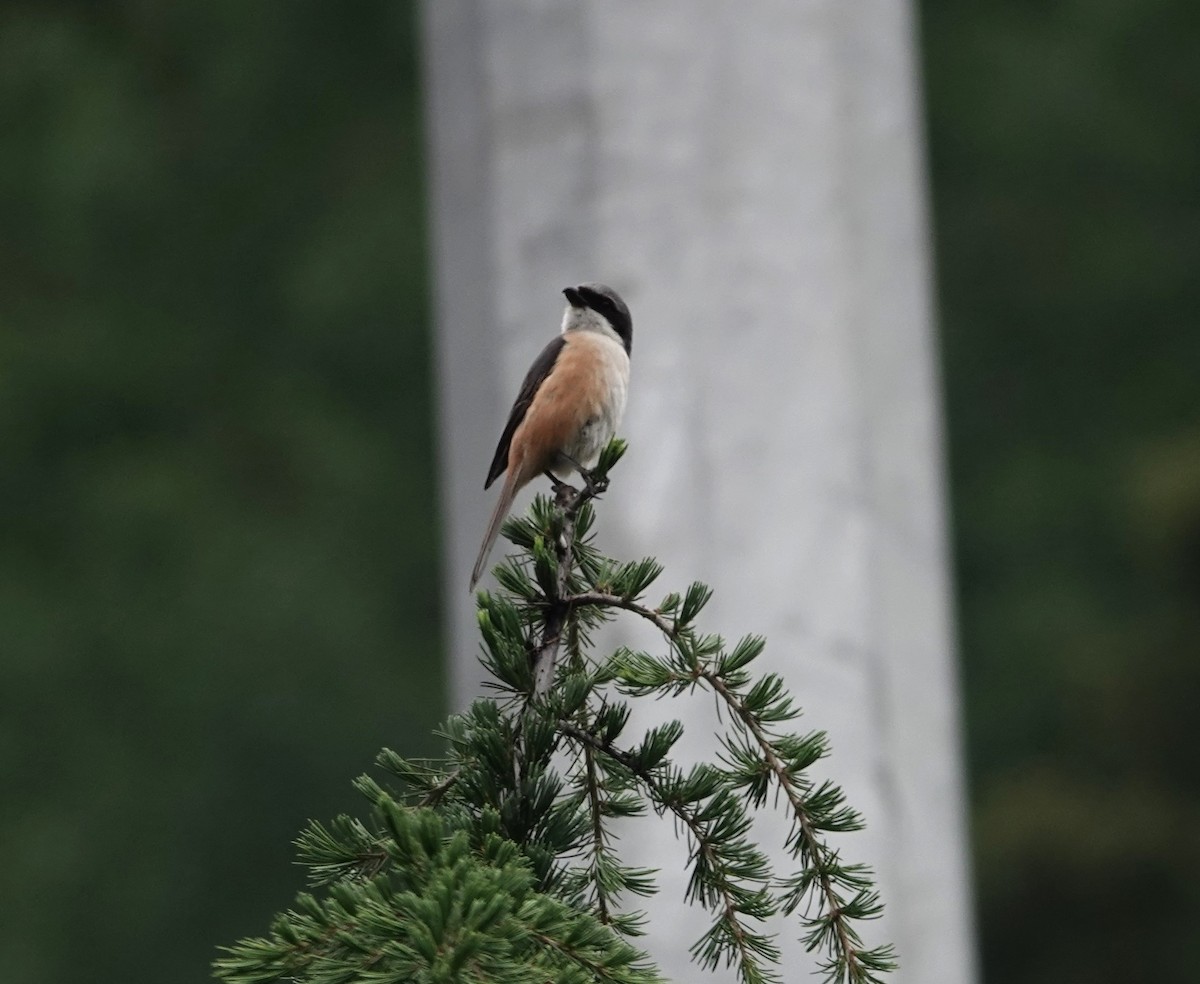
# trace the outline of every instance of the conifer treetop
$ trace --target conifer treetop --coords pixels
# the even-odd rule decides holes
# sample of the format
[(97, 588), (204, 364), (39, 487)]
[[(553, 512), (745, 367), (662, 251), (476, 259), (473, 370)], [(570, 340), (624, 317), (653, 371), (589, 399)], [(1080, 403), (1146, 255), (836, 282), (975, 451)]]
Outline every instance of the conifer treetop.
[[(870, 869), (844, 861), (826, 838), (862, 829), (863, 821), (834, 782), (811, 778), (810, 769), (830, 751), (824, 732), (792, 732), (799, 710), (778, 674), (753, 672), (766, 640), (751, 634), (733, 644), (696, 626), (712, 590), (697, 582), (651, 606), (644, 599), (663, 569), (653, 558), (619, 563), (594, 548), (594, 505), (626, 446), (617, 439), (606, 449), (583, 489), (556, 485), (553, 498), (538, 496), (526, 516), (508, 520), (503, 533), (517, 549), (495, 568), (500, 590), (476, 595), (484, 664), (495, 695), (448, 719), (440, 732), (448, 750), (440, 761), (417, 761), (384, 749), (376, 763), (398, 786), (391, 789), (365, 775), (355, 783), (372, 806), (366, 821), (343, 816), (326, 825), (312, 822), (296, 842), (314, 889), (276, 918), (269, 936), (242, 940), (215, 962), (216, 975), (231, 984), (437, 981), (542, 984), (547, 980), (650, 984), (664, 979), (635, 941), (653, 927), (631, 903), (656, 891), (656, 871), (624, 863), (617, 848), (624, 819), (652, 813), (673, 824), (688, 844), (686, 900), (704, 913), (707, 927), (690, 946), (693, 959), (703, 968), (732, 967), (743, 984), (781, 981), (780, 950), (765, 921), (783, 912), (818, 963), (818, 977), (833, 984), (879, 984), (896, 963), (892, 947), (865, 945), (860, 928), (883, 911)], [(686, 698), (699, 692), (718, 700), (725, 712), (717, 759), (684, 769), (671, 759), (685, 729), (674, 720), (636, 736), (627, 735), (631, 701)], [(597, 653), (592, 639), (597, 626), (616, 617), (640, 617), (660, 631), (661, 650)], [(785, 809), (789, 833), (769, 854), (787, 858), (787, 870), (777, 871), (751, 831), (756, 810)]]

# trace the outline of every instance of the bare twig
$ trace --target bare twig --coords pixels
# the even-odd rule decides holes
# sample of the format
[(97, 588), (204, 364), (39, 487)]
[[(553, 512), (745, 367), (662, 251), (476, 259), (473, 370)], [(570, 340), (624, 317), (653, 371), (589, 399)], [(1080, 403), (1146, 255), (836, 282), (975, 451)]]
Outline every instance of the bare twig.
[(418, 802), (418, 807), (435, 807), (457, 781), (461, 772), (461, 767), (449, 773), (441, 782), (430, 788)]
[(573, 561), (578, 513), (583, 504), (595, 497), (606, 487), (607, 482), (595, 483), (588, 481), (582, 490), (560, 482), (554, 486), (555, 504), (562, 518), (561, 530), (555, 540), (556, 564), (554, 594), (547, 598), (548, 607), (543, 624), (542, 636), (533, 654), (534, 666), (533, 698), (542, 698), (548, 693), (553, 682), (566, 619), (569, 610), (568, 585)]
[(631, 612), (651, 622), (671, 640), (675, 639), (676, 631), (676, 624), (658, 612), (640, 605), (631, 599), (612, 594), (596, 591), (590, 591), (573, 595), (566, 600), (570, 606), (592, 605), (619, 609)]

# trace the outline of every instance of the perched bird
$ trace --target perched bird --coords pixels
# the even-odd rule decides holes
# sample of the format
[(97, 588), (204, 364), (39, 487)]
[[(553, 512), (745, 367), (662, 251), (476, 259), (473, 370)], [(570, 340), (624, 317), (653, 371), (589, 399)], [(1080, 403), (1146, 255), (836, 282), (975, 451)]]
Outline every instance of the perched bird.
[(615, 434), (626, 405), (633, 328), (628, 307), (613, 288), (596, 282), (563, 289), (567, 300), (560, 334), (545, 347), (526, 375), (497, 446), (484, 487), (488, 489), (503, 472), (508, 471), (471, 576), (471, 591), (481, 578), (487, 559), (518, 491), (542, 473), (555, 482), (577, 470), (586, 480), (600, 453)]

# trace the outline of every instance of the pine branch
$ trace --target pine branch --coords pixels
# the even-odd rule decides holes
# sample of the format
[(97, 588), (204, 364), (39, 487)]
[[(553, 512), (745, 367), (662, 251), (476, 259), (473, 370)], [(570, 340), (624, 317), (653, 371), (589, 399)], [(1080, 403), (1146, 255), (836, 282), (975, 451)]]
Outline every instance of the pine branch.
[(611, 923), (610, 904), (606, 887), (601, 876), (601, 867), (606, 838), (601, 812), (601, 796), (594, 749), (586, 745), (583, 750), (585, 769), (587, 797), (592, 820), (593, 853), (592, 858), (596, 902), (600, 921), (606, 925)]
[[(481, 700), (448, 719), (439, 733), (448, 746), (444, 761), (410, 761), (385, 748), (376, 762), (404, 786), (396, 794), (364, 775), (354, 783), (371, 804), (370, 818), (311, 823), (297, 841), (300, 857), (323, 896), (302, 893), (265, 938), (243, 940), (216, 962), (217, 974), (232, 984), (441, 981), (451, 984), (657, 984), (662, 978), (626, 939), (642, 932), (640, 915), (622, 911), (623, 896), (655, 891), (653, 871), (623, 865), (615, 847), (615, 820), (648, 812), (672, 817), (689, 844), (687, 900), (711, 913), (714, 920), (690, 951), (702, 967), (734, 966), (743, 984), (779, 981), (780, 951), (760, 924), (775, 913), (800, 911), (805, 946), (824, 955), (820, 969), (834, 984), (870, 984), (895, 965), (891, 948), (865, 949), (854, 925), (882, 911), (868, 869), (844, 863), (823, 837), (863, 826), (836, 785), (811, 781), (804, 773), (828, 751), (824, 734), (792, 735), (784, 727), (799, 715), (777, 674), (753, 678), (748, 667), (764, 649), (764, 639), (750, 635), (731, 647), (694, 626), (712, 591), (698, 582), (651, 608), (641, 600), (663, 568), (651, 558), (621, 564), (600, 555), (591, 544), (592, 504), (625, 446), (613, 441), (582, 491), (559, 483), (553, 501), (539, 495), (527, 516), (508, 521), (503, 532), (521, 551), (495, 569), (503, 591), (478, 594), (478, 619), (496, 700)], [(684, 728), (676, 720), (651, 729), (633, 744), (623, 738), (631, 710), (619, 697), (679, 697), (709, 689), (730, 713), (717, 762), (680, 770), (669, 757)], [(781, 794), (793, 822), (785, 846), (799, 870), (776, 880), (764, 853), (751, 839), (751, 809), (764, 807), (771, 789)], [(590, 654), (594, 629), (624, 612), (645, 620), (660, 630), (668, 646), (664, 657), (622, 649), (600, 660)]]
[(745, 983), (777, 981), (778, 977), (759, 962), (763, 959), (776, 964), (780, 955), (768, 936), (752, 931), (741, 917), (763, 920), (775, 912), (765, 888), (769, 881), (765, 857), (744, 842), (749, 822), (730, 799), (719, 802), (724, 811), (714, 810), (714, 802), (702, 807), (700, 799), (711, 799), (714, 791), (705, 796), (681, 792), (679, 783), (665, 777), (663, 769), (647, 766), (642, 756), (620, 748), (564, 719), (557, 723), (562, 733), (586, 748), (607, 756), (639, 779), (659, 809), (668, 810), (685, 826), (693, 842), (692, 859), (696, 861), (688, 896), (699, 899), (718, 914), (718, 923), (693, 948), (706, 967), (714, 969), (724, 956), (727, 963), (736, 963)]
[(608, 489), (608, 472), (624, 453), (625, 443), (615, 439), (602, 453), (596, 467), (586, 474), (584, 488), (578, 489), (564, 483), (554, 485), (556, 520), (552, 527), (555, 561), (552, 572), (548, 571), (535, 546), (535, 570), (538, 582), (544, 588), (546, 609), (541, 639), (533, 655), (534, 671), (533, 697), (540, 698), (545, 696), (554, 680), (564, 624), (569, 614), (568, 587), (576, 560), (574, 554), (580, 512), (586, 504)]
[[(761, 639), (751, 638), (729, 658), (702, 660), (698, 654), (707, 648), (719, 657), (720, 646), (713, 647), (711, 639), (695, 637), (690, 624), (699, 607), (683, 604), (673, 595), (656, 610), (637, 602), (634, 592), (617, 593), (595, 590), (576, 593), (569, 602), (577, 608), (588, 606), (628, 611), (656, 626), (670, 644), (677, 663), (671, 667), (640, 654), (624, 653), (625, 664), (637, 663), (640, 676), (632, 692), (672, 691), (678, 693), (704, 683), (732, 710), (736, 723), (753, 738), (766, 769), (745, 755), (741, 763), (757, 788), (754, 799), (759, 805), (765, 798), (764, 771), (772, 777), (789, 802), (794, 828), (787, 845), (804, 867), (802, 874), (785, 883), (792, 888), (784, 900), (784, 911), (794, 912), (809, 895), (817, 897), (817, 914), (804, 920), (810, 929), (804, 940), (810, 949), (825, 948), (829, 959), (823, 967), (828, 980), (860, 984), (878, 982), (878, 974), (896, 966), (891, 947), (865, 948), (851, 920), (877, 918), (882, 909), (876, 894), (863, 888), (870, 883), (870, 873), (861, 867), (849, 869), (839, 863), (838, 856), (818, 835), (818, 822), (828, 828), (859, 829), (862, 823), (852, 811), (835, 812), (842, 793), (826, 783), (818, 792), (836, 808), (815, 816), (808, 800), (812, 785), (797, 780), (798, 770), (788, 763), (762, 721), (764, 710), (775, 721), (792, 720), (796, 715), (777, 677), (769, 676), (760, 680), (755, 712), (728, 678), (731, 673), (741, 685), (749, 680), (743, 668), (762, 651)], [(849, 902), (838, 889), (839, 884), (856, 890)], [(679, 611), (673, 618), (664, 613)]]
[[(815, 875), (820, 898), (818, 913), (825, 912), (823, 925), (833, 936), (830, 947), (831, 963), (826, 965), (829, 980), (860, 984), (879, 982), (875, 972), (893, 969), (895, 962), (890, 948), (865, 949), (849, 921), (848, 913), (852, 911), (833, 884), (839, 868), (836, 855), (818, 836), (815, 819), (796, 780), (793, 768), (787, 764), (758, 716), (750, 712), (745, 702), (711, 666), (699, 670), (699, 676), (717, 693), (736, 716), (742, 727), (753, 736), (776, 781), (788, 799), (796, 827), (793, 837), (799, 857)], [(877, 905), (862, 906), (869, 899), (861, 894), (855, 898), (859, 909), (868, 908), (872, 913), (857, 918), (873, 918), (882, 911)], [(795, 910), (802, 898), (802, 893), (787, 910)], [(811, 937), (814, 943), (820, 943), (821, 935)]]

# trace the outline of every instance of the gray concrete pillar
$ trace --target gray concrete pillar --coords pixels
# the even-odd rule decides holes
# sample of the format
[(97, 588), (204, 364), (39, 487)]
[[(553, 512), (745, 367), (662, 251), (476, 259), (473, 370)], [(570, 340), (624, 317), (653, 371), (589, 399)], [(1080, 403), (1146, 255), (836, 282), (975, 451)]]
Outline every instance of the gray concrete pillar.
[[(865, 927), (869, 942), (894, 941), (903, 961), (897, 982), (968, 984), (975, 977), (965, 850), (959, 730), (948, 588), (939, 421), (912, 13), (903, 0), (429, 0), (424, 4), (448, 602), (454, 694), (461, 704), (476, 692), (479, 673), (468, 573), (492, 498), (480, 487), (504, 416), (526, 367), (557, 328), (563, 286), (597, 278), (618, 287), (632, 308), (635, 330), (630, 406), (622, 432), (632, 445), (601, 508), (600, 543), (617, 556), (653, 554), (666, 564), (663, 591), (704, 579), (717, 592), (703, 625), (732, 638), (753, 630), (769, 638), (763, 667), (782, 671), (806, 713), (802, 725), (827, 729), (835, 751), (827, 767), (868, 819), (868, 831), (845, 839), (845, 853), (875, 865), (888, 909), (883, 922)], [(700, 979), (685, 950), (706, 924), (679, 907), (681, 859), (668, 823), (627, 838), (630, 856), (664, 868), (664, 891), (653, 903), (651, 948), (676, 981)], [(706, 750), (711, 704), (660, 708), (685, 720), (698, 755)], [(792, 943), (785, 978), (802, 980), (811, 961)]]

